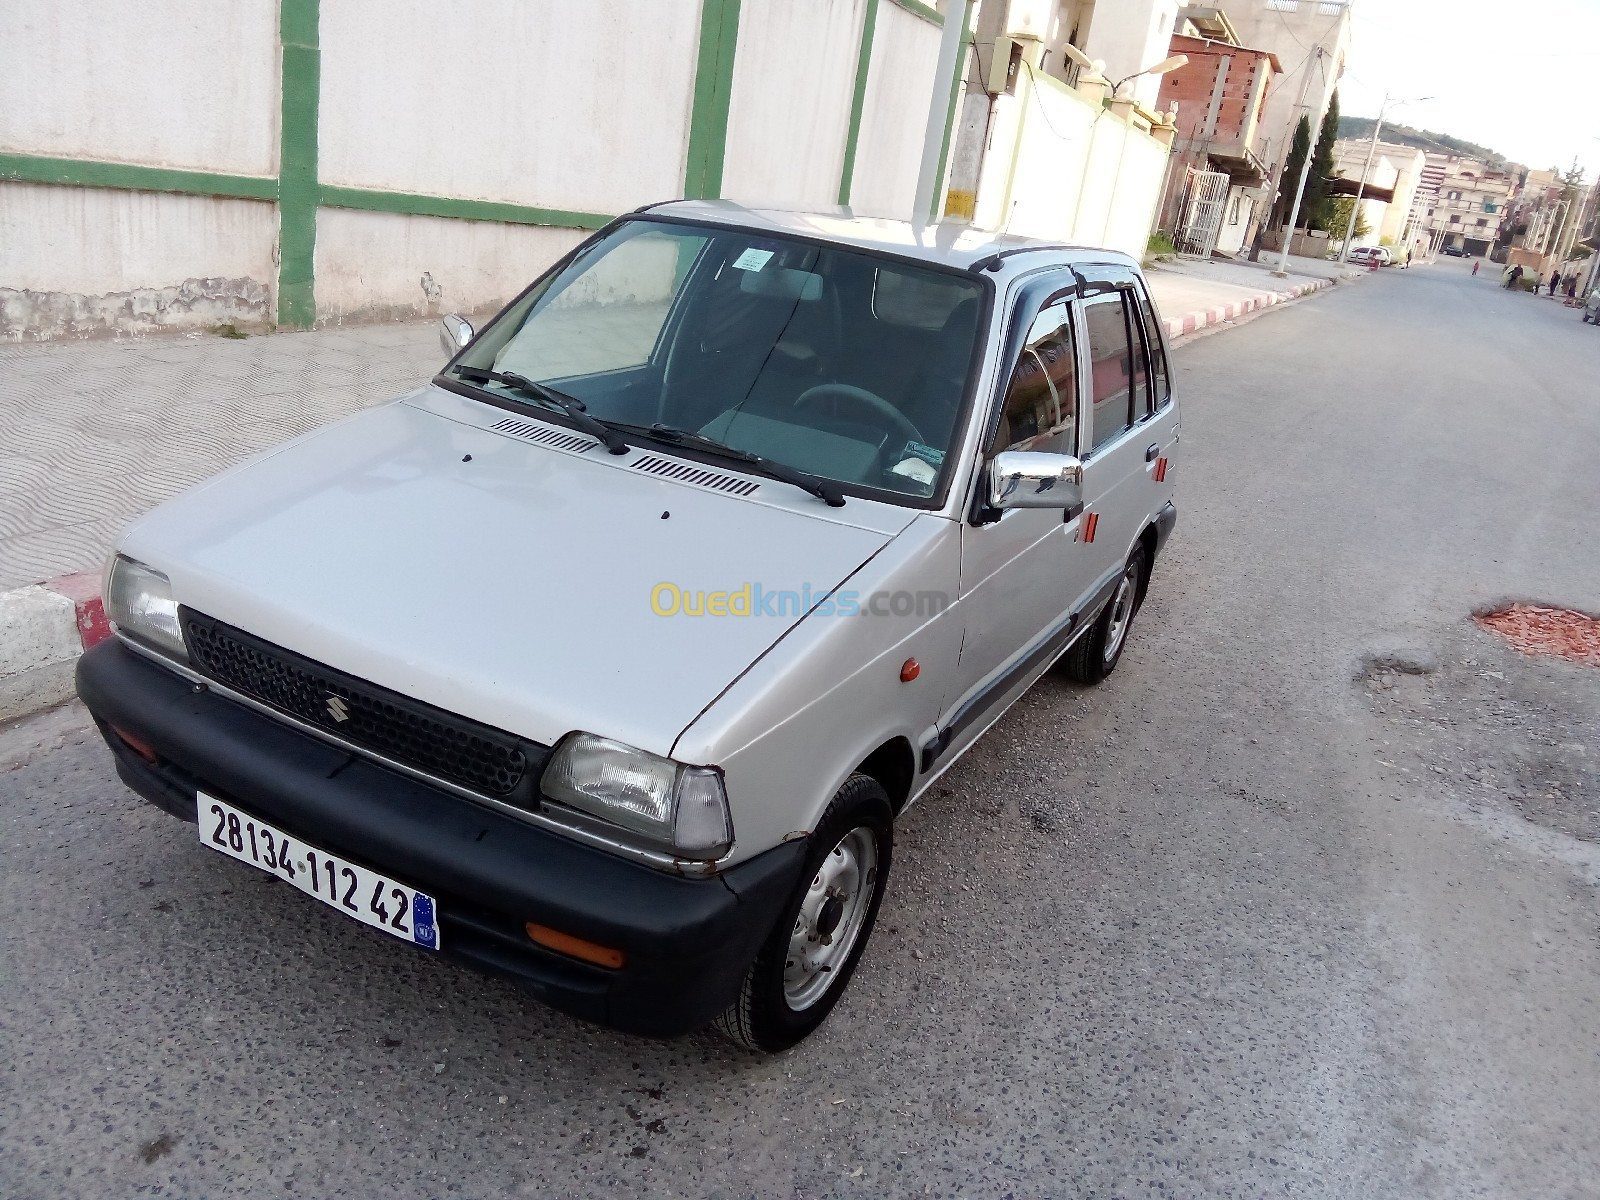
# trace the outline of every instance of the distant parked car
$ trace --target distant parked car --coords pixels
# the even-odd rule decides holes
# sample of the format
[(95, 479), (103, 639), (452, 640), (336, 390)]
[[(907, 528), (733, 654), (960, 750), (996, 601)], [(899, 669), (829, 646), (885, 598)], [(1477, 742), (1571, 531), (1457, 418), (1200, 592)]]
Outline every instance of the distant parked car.
[(1452, 245), (1443, 248), (1443, 253), (1447, 256), (1461, 258), (1470, 257), (1465, 249), (1461, 247)]
[(1379, 267), (1391, 265), (1393, 261), (1393, 255), (1387, 247), (1377, 246), (1360, 246), (1351, 251), (1350, 258), (1351, 262), (1372, 267)]
[(1591, 291), (1587, 300), (1582, 317), (1583, 322), (1600, 325), (1600, 286)]

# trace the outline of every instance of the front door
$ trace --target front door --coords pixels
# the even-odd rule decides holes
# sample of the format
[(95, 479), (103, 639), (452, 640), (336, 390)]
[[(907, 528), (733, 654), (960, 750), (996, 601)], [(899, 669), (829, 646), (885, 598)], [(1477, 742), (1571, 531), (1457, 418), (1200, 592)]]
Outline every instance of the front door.
[[(1019, 662), (1027, 658), (1034, 643), (1066, 617), (1078, 595), (1071, 567), (1078, 520), (1059, 509), (1014, 509), (985, 524), (964, 524), (960, 594), (965, 629), (952, 712), (963, 714), (963, 726), (970, 726), (1007, 695)], [(1034, 319), (1014, 368), (984, 458), (1004, 450), (1026, 450), (1076, 454), (1078, 431), (1078, 359), (1073, 305), (1064, 301), (1047, 306)]]

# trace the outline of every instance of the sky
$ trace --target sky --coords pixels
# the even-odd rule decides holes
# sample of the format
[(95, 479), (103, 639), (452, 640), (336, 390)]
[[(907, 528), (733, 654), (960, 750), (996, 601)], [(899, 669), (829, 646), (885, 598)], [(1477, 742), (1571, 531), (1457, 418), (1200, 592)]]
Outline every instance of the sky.
[(1592, 183), (1600, 172), (1600, 0), (1354, 0), (1352, 46), (1339, 94), (1342, 114), (1376, 117), (1387, 92), (1397, 98), (1432, 96), (1432, 100), (1390, 106), (1388, 119), (1477, 142), (1531, 168), (1570, 167), (1575, 155)]

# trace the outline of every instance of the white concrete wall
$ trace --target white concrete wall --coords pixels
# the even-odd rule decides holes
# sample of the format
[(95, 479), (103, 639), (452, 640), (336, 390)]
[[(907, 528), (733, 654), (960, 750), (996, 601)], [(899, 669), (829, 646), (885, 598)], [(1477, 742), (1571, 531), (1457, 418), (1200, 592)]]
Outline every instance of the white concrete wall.
[(638, 4), (622, 0), (584, 0), (583, 4), (525, 0), (455, 0), (445, 8), (426, 0), (330, 0), (321, 7), (322, 87), (319, 173), (324, 183), (612, 214), (681, 194), (699, 27), (699, 4), (686, 2)]
[(857, 148), (851, 205), (856, 214), (904, 219), (912, 215), (929, 96), (932, 92), (942, 29), (886, 0), (880, 1)]
[(224, 322), (255, 323), (270, 319), (277, 213), (270, 203), (115, 190), (0, 183), (0, 332), (14, 340), (209, 326)]
[(1016, 94), (997, 103), (974, 222), (981, 228), (1002, 229), (1009, 233), (1107, 246), (1143, 257), (1165, 176), (1167, 152), (1160, 142), (1096, 107), (1051, 77), (1039, 76), (1020, 80)]
[(382, 319), (434, 312), (478, 310), (502, 305), (588, 234), (580, 230), (324, 208), (318, 212), (315, 263), (318, 320), (333, 323), (356, 319)]
[(723, 195), (748, 203), (774, 202), (818, 207), (836, 204), (855, 79), (865, 0), (742, 0), (723, 179)]
[(156, 3), (130, 3), (125, 0), (75, 0), (45, 3), (10, 0), (0, 4), (0, 150), (37, 155), (75, 157), (253, 175), (275, 175), (278, 132), (277, 3), (273, 0), (160, 0)]

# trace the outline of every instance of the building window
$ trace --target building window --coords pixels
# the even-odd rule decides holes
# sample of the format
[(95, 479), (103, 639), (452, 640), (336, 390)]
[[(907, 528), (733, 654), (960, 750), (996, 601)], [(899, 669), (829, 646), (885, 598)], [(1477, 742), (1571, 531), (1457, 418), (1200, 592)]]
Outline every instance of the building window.
[(1449, 222), (1452, 226), (1460, 223), (1460, 218), (1458, 214), (1451, 214), (1449, 218)]
[(1229, 225), (1238, 225), (1240, 222), (1242, 198), (1242, 193), (1235, 193), (1230, 207), (1229, 220)]
[(1484, 227), (1488, 224), (1486, 218), (1478, 218), (1476, 221), (1476, 226), (1480, 228)]
[(1447, 199), (1454, 201), (1460, 199), (1461, 193), (1458, 191), (1450, 191), (1448, 194)]

